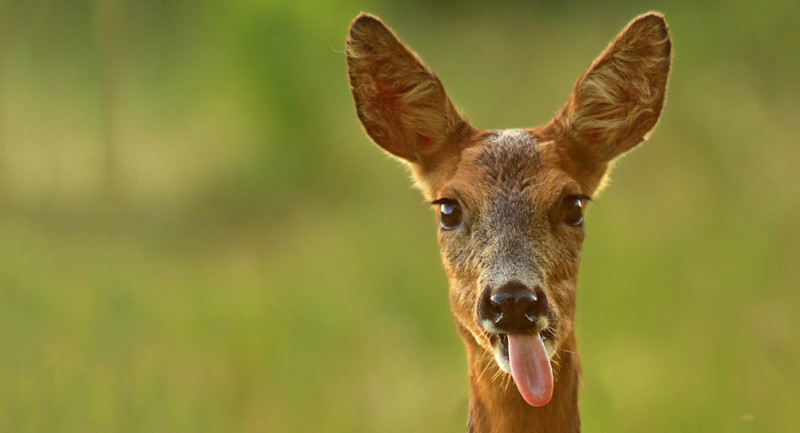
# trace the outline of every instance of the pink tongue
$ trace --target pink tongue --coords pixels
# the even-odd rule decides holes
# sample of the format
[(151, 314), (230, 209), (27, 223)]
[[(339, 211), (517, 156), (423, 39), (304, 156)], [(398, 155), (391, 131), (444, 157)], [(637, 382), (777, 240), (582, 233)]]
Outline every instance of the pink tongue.
[(535, 407), (544, 406), (551, 400), (553, 389), (553, 376), (550, 362), (543, 343), (538, 334), (529, 335), (513, 334), (507, 334), (508, 339), (510, 364), (513, 379), (520, 393), (527, 403)]

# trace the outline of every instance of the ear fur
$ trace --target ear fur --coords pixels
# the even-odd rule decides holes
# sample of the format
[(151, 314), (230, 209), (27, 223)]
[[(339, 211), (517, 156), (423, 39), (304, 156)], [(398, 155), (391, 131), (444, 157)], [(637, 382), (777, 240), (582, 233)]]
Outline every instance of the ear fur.
[(386, 151), (410, 162), (422, 164), (431, 160), (457, 137), (463, 136), (470, 127), (466, 121), (457, 111), (447, 95), (439, 79), (422, 61), (416, 54), (403, 44), (391, 30), (378, 18), (362, 12), (351, 25), (346, 48), (349, 78), (358, 116), (369, 136)]
[(605, 50), (578, 79), (568, 102), (556, 116), (553, 122), (558, 130), (567, 135), (571, 153), (594, 163), (604, 163), (631, 149), (643, 140), (656, 124), (664, 104), (667, 82), (671, 61), (671, 40), (667, 24), (662, 14), (651, 11), (634, 19), (613, 39)]

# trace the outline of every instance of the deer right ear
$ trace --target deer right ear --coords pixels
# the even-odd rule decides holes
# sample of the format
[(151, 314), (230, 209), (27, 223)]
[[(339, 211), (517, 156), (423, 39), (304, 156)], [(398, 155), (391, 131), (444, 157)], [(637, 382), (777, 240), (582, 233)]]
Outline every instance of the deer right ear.
[(591, 166), (605, 163), (634, 147), (643, 140), (656, 124), (664, 103), (671, 58), (671, 41), (667, 25), (661, 14), (650, 12), (634, 19), (611, 42), (606, 49), (578, 79), (568, 102), (552, 122), (560, 132), (568, 137), (570, 154)]
[(349, 77), (358, 116), (369, 136), (386, 151), (410, 162), (420, 164), (433, 162), (441, 151), (470, 128), (465, 119), (458, 113), (435, 74), (427, 67), (415, 53), (405, 46), (387, 26), (376, 17), (362, 13), (351, 24), (346, 50)]

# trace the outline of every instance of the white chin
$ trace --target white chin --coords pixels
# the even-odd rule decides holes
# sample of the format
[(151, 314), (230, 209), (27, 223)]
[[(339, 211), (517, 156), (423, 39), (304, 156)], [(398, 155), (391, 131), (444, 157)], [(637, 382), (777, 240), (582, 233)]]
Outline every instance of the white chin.
[(507, 354), (501, 349), (500, 345), (495, 344), (492, 348), (495, 360), (499, 368), (507, 373), (511, 373), (510, 363)]

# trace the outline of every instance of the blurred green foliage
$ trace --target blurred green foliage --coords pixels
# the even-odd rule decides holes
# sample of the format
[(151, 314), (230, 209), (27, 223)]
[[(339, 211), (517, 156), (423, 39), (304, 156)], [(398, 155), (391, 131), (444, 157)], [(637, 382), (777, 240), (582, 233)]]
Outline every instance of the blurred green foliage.
[(405, 2), (37, 0), (25, 2), (0, 1), (0, 431), (71, 431), (456, 432), (465, 429), (468, 393), (465, 355), (449, 314), (433, 219), (402, 168), (368, 141), (356, 119), (347, 84), (343, 51), (348, 22), (362, 9), (381, 15), (439, 74), (457, 105), (480, 127), (500, 128), (542, 125), (566, 99), (574, 79), (628, 19), (651, 8), (665, 12), (673, 34), (675, 55), (667, 106), (653, 138), (618, 164), (612, 185), (590, 210), (581, 273), (577, 331), (585, 371), (581, 405), (584, 430), (595, 432), (787, 432), (800, 430), (794, 411), (800, 398), (800, 302), (799, 183), (800, 3), (772, 1), (540, 2)]

